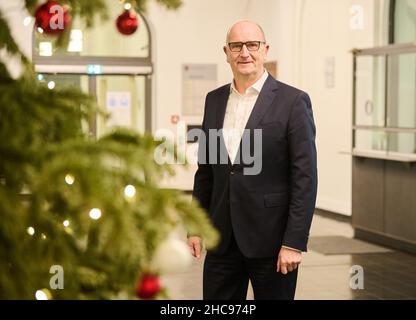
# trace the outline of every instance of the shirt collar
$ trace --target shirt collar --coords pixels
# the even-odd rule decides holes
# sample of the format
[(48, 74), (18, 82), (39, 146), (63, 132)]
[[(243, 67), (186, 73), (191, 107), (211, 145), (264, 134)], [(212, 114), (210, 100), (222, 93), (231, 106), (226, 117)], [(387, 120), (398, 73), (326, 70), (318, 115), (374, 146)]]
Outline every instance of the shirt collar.
[[(265, 69), (264, 72), (260, 79), (255, 82), (255, 83), (246, 90), (246, 94), (250, 89), (253, 89), (259, 93), (260, 93), (262, 88), (268, 77), (268, 73)], [(239, 94), (238, 90), (235, 88), (234, 79), (231, 83), (230, 89), (230, 93), (234, 91)]]

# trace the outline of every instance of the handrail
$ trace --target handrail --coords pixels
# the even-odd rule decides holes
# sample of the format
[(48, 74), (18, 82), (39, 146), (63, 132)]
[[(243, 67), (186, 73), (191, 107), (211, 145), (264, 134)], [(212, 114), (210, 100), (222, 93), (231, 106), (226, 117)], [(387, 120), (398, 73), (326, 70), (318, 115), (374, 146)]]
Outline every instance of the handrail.
[(361, 125), (354, 125), (353, 128), (353, 130), (365, 130), (380, 131), (387, 132), (406, 133), (416, 133), (416, 128), (404, 127), (403, 128), (397, 127), (383, 127), (379, 126)]
[(403, 162), (408, 163), (415, 163), (416, 161), (416, 155), (414, 154), (405, 154), (397, 152), (394, 152), (386, 150), (381, 151), (377, 150), (362, 150), (355, 148), (351, 151), (351, 155), (355, 157), (359, 157), (377, 159), (395, 161)]
[(361, 49), (355, 48), (350, 51), (356, 56), (360, 56), (371, 55), (369, 56), (378, 55), (388, 55), (404, 53), (411, 53), (416, 52), (416, 41), (415, 43), (395, 44), (388, 45), (384, 46), (369, 48), (365, 48)]

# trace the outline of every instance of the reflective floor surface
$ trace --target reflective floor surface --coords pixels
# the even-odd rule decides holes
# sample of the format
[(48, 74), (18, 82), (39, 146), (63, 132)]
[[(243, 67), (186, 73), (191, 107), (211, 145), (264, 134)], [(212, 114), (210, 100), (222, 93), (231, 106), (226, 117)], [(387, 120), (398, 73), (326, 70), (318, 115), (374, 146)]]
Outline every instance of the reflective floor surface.
[[(350, 254), (337, 254), (325, 255), (309, 249), (308, 253), (303, 253), (302, 263), (299, 272), (296, 295), (295, 299), (302, 300), (312, 300), (377, 299), (416, 299), (416, 255), (409, 254), (393, 250), (385, 250), (385, 252)], [(203, 257), (199, 261), (194, 259), (191, 266), (183, 273), (162, 276), (162, 283), (168, 290), (170, 298), (180, 300), (184, 299), (197, 300), (202, 299), (202, 277)], [(338, 221), (315, 214), (310, 234), (311, 240), (315, 237), (332, 236), (341, 236), (349, 238), (353, 237), (353, 230), (349, 223)], [(351, 285), (357, 287), (359, 281), (356, 277), (361, 267), (363, 272), (363, 289), (352, 289)], [(250, 287), (246, 298), (252, 299), (254, 298)]]

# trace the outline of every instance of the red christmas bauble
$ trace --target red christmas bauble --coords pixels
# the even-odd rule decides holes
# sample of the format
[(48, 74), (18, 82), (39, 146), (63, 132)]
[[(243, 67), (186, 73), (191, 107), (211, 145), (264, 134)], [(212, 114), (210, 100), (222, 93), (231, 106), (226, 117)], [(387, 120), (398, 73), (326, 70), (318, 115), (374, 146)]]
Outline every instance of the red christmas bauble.
[(116, 25), (119, 32), (124, 35), (130, 35), (134, 33), (137, 30), (138, 26), (138, 21), (137, 16), (135, 12), (129, 10), (125, 10), (117, 19), (116, 21)]
[(159, 277), (157, 275), (151, 274), (144, 274), (141, 279), (137, 286), (136, 291), (138, 297), (142, 299), (151, 299), (155, 297), (157, 293), (159, 293), (160, 289), (161, 289)]
[(58, 35), (63, 32), (71, 21), (71, 17), (68, 12), (68, 8), (66, 6), (62, 6), (56, 1), (50, 0), (38, 7), (35, 13), (36, 25), (37, 27), (42, 29), (45, 34), (52, 35)]

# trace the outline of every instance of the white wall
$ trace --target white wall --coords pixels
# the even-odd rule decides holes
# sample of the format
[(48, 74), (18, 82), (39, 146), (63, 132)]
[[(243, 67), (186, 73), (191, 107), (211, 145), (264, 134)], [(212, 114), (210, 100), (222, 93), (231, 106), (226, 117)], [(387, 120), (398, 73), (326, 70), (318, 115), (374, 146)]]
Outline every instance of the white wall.
[[(279, 64), (285, 66), (281, 79), (293, 84), (309, 93), (312, 99), (317, 130), (318, 165), (319, 182), (317, 207), (351, 216), (351, 182), (352, 171), (351, 156), (341, 153), (350, 151), (351, 145), (352, 99), (352, 58), (351, 49), (376, 46), (385, 41), (384, 25), (385, 7), (384, 1), (372, 0), (299, 0), (293, 1), (281, 0), (281, 13), (290, 11), (292, 18), (283, 18), (281, 28), (286, 28), (287, 32), (280, 39), (279, 46), (282, 46), (279, 57)], [(350, 24), (353, 15), (351, 11), (351, 5), (361, 5), (364, 13), (363, 28), (356, 30), (351, 29)], [(325, 80), (325, 63), (327, 58), (331, 58), (335, 62), (333, 87), (327, 87)]]

